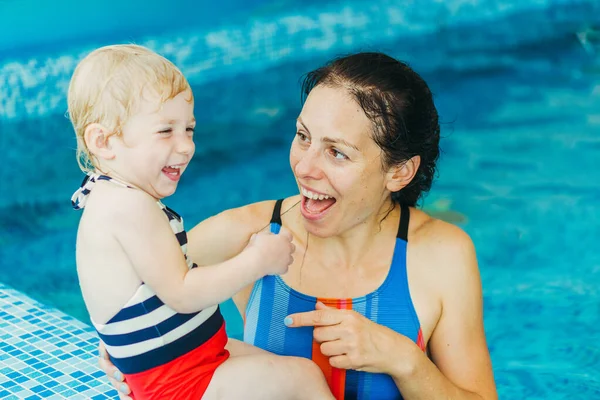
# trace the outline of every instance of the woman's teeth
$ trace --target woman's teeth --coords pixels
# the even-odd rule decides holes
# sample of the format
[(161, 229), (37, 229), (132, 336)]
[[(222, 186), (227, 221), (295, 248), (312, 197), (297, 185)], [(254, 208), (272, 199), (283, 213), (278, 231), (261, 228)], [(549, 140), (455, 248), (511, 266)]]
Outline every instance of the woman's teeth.
[(331, 198), (331, 196), (320, 194), (314, 193), (302, 187), (301, 186), (301, 191), (304, 196), (311, 199), (316, 200), (322, 200)]

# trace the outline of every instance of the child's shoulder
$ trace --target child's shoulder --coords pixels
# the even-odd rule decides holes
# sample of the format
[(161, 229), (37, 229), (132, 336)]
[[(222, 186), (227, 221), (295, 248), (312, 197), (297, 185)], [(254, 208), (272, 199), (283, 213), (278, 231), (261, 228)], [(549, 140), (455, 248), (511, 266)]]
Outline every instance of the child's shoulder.
[(124, 222), (129, 222), (145, 218), (150, 212), (157, 212), (160, 210), (155, 199), (143, 191), (131, 188), (117, 186), (109, 183), (98, 182), (92, 193), (91, 193), (85, 208), (85, 214), (86, 218), (101, 219), (106, 222), (117, 225)]

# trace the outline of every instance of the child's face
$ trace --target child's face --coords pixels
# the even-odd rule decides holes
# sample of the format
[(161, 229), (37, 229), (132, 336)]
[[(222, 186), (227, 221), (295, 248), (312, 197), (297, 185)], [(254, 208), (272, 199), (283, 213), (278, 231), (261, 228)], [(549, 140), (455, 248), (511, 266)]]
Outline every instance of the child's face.
[(141, 100), (140, 106), (137, 113), (131, 116), (123, 128), (122, 138), (114, 136), (109, 139), (115, 155), (111, 169), (125, 181), (145, 191), (154, 197), (160, 199), (171, 195), (175, 192), (179, 179), (193, 156), (195, 149), (193, 138), (195, 123), (193, 112), (193, 102), (186, 101), (191, 97), (190, 92), (186, 91), (161, 104), (159, 100), (151, 97)]

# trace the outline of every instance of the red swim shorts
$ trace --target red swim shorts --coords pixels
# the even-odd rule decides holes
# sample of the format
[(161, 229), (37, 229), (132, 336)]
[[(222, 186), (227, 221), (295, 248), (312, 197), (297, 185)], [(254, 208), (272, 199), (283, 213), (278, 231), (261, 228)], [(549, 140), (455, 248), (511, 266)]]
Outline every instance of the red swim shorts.
[(229, 358), (229, 352), (224, 348), (228, 340), (224, 324), (215, 335), (202, 345), (192, 351), (177, 358), (165, 364), (140, 373), (130, 374), (125, 374), (125, 379), (132, 392), (131, 397), (135, 400), (175, 399), (180, 400), (200, 400), (205, 392), (217, 367)]

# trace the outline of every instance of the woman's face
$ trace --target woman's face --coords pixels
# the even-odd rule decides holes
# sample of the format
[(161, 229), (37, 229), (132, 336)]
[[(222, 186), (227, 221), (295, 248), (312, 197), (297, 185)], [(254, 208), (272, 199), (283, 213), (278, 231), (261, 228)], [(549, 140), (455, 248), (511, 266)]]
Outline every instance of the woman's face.
[(296, 136), (292, 144), (290, 154), (290, 163), (302, 196), (301, 211), (307, 231), (319, 237), (327, 237), (341, 234), (377, 215), (390, 202), (390, 192), (386, 189), (387, 178), (381, 163), (381, 150), (371, 137), (372, 124), (360, 106), (344, 88), (319, 85), (311, 91), (298, 118)]

